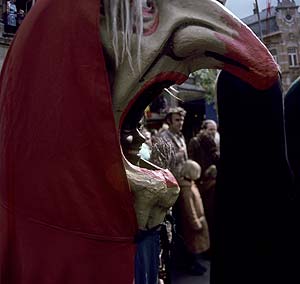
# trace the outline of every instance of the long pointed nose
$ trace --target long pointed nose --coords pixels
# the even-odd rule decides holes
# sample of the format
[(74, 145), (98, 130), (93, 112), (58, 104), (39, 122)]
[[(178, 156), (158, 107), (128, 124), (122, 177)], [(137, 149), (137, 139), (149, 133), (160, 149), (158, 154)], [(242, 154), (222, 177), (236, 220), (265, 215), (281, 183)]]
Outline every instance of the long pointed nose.
[(223, 19), (227, 25), (236, 31), (232, 37), (216, 33), (216, 37), (224, 42), (226, 51), (223, 56), (229, 59), (233, 59), (242, 65), (248, 68), (240, 68), (229, 62), (225, 62), (224, 66), (224, 70), (228, 71), (235, 75), (246, 82), (250, 83), (253, 86), (258, 89), (263, 90), (270, 88), (278, 79), (279, 68), (273, 57), (266, 47), (246, 25), (234, 21), (229, 15), (225, 15)]
[(279, 69), (271, 54), (265, 46), (247, 26), (231, 14), (224, 10), (219, 17), (215, 17), (215, 20), (209, 26), (191, 25), (178, 30), (174, 36), (173, 41), (173, 52), (176, 57), (182, 59), (189, 59), (193, 58), (203, 62), (207, 61), (207, 66), (201, 66), (207, 68), (215, 67), (229, 72), (250, 84), (257, 89), (262, 90), (270, 88), (275, 83), (278, 78)]

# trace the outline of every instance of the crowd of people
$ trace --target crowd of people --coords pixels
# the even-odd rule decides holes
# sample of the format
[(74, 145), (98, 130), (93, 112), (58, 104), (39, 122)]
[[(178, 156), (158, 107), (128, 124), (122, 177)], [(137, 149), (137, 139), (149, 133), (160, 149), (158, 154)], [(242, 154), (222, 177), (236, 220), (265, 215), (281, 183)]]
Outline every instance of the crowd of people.
[[(198, 134), (187, 142), (182, 132), (186, 111), (180, 107), (170, 108), (165, 118), (165, 121), (159, 130), (141, 127), (140, 131), (146, 140), (141, 146), (137, 155), (141, 160), (146, 161), (162, 168), (170, 170), (175, 177), (180, 187), (180, 191), (178, 199), (168, 212), (164, 222), (162, 232), (167, 235), (169, 242), (166, 249), (166, 243), (161, 241), (161, 251), (169, 250), (168, 252), (172, 265), (182, 269), (193, 275), (203, 275), (207, 270), (203, 262), (211, 258), (211, 246), (210, 237), (213, 233), (213, 228), (214, 196), (217, 172), (217, 167), (220, 153), (219, 148), (219, 142), (220, 138), (217, 129), (217, 123), (212, 120), (204, 120)], [(161, 259), (160, 263), (161, 267), (166, 260)], [(166, 239), (164, 235), (160, 237)]]

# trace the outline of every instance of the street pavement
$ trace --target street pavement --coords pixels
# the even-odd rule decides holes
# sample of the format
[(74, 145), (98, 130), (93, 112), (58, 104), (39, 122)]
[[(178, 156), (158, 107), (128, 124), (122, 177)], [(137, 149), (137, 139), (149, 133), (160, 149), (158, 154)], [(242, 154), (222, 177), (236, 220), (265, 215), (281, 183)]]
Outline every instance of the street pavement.
[(183, 271), (176, 270), (172, 272), (172, 284), (209, 284), (210, 266), (210, 262), (206, 261), (202, 264), (207, 268), (207, 272), (204, 275), (200, 276), (196, 276), (190, 275)]

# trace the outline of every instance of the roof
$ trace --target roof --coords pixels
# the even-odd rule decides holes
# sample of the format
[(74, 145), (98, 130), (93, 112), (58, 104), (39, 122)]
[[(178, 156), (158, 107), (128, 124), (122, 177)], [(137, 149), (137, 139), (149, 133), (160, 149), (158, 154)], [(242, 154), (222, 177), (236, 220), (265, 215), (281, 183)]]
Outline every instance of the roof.
[[(274, 33), (279, 31), (279, 28), (276, 21), (276, 7), (271, 7), (270, 12), (270, 14), (267, 13), (267, 9), (262, 10), (260, 13), (261, 24), (262, 32), (263, 35)], [(257, 14), (253, 14), (253, 15), (247, 17), (242, 19), (242, 20), (245, 24), (249, 26), (256, 35), (260, 35), (259, 28), (258, 16)]]
[[(276, 9), (275, 7), (271, 7), (270, 14), (271, 15), (267, 15), (267, 9), (262, 10), (260, 13), (260, 17), (261, 21), (265, 21), (268, 17), (268, 19), (275, 17), (276, 17)], [(242, 19), (241, 19), (245, 24), (250, 25), (254, 24), (254, 23), (258, 22), (258, 16), (257, 14), (253, 14), (253, 15), (248, 16)]]
[(180, 98), (184, 101), (199, 100), (204, 98), (205, 90), (203, 87), (198, 84), (196, 84), (195, 79), (193, 76), (190, 76), (185, 82), (180, 85), (174, 85), (174, 86), (180, 93)]

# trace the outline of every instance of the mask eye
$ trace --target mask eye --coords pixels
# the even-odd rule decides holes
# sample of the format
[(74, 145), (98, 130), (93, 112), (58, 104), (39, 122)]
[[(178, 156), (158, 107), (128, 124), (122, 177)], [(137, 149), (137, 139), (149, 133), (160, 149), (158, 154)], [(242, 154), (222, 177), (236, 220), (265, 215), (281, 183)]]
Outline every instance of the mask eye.
[(146, 36), (151, 34), (156, 31), (157, 27), (158, 27), (159, 19), (158, 7), (157, 6), (156, 0), (142, 0), (143, 21), (144, 26), (143, 29), (143, 35)]
[(152, 9), (154, 5), (153, 0), (142, 0), (142, 8), (145, 9)]

